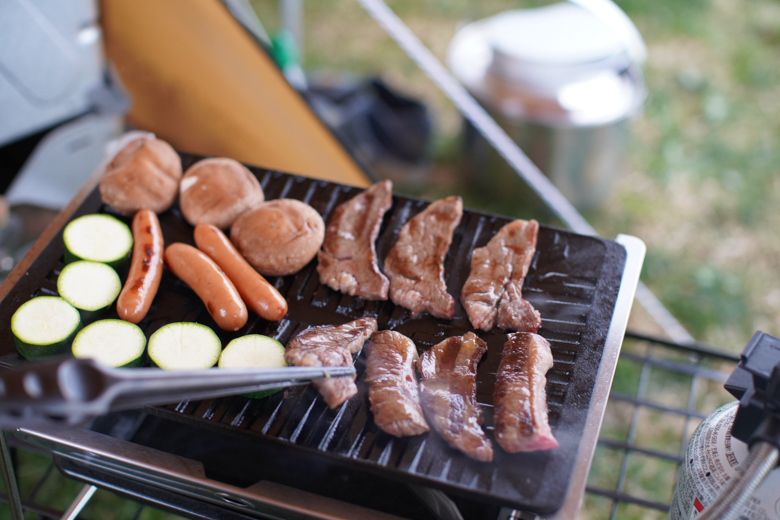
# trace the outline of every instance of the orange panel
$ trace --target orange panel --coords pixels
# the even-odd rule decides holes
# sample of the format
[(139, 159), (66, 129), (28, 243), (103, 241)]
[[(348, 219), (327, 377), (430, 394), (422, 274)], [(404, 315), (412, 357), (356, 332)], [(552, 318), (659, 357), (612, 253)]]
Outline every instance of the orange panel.
[(273, 62), (234, 19), (218, 0), (101, 0), (101, 14), (107, 54), (131, 96), (132, 104), (128, 120), (139, 128), (153, 132), (180, 150), (199, 154), (230, 157), (247, 163), (358, 186), (369, 186), (368, 179), (295, 91), (289, 85)]

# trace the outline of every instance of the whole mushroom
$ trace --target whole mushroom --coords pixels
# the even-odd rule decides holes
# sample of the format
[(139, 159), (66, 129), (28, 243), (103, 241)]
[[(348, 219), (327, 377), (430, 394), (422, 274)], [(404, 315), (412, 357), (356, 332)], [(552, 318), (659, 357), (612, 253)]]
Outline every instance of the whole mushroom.
[(182, 171), (181, 160), (173, 148), (165, 141), (148, 136), (144, 136), (129, 142), (113, 159), (108, 165), (100, 181), (99, 188), (102, 200), (121, 214), (130, 216), (140, 209), (149, 209), (157, 213), (162, 213), (171, 207), (176, 200)]
[(322, 218), (316, 210), (306, 203), (292, 199), (278, 199), (265, 202), (252, 210), (245, 212), (233, 224), (230, 235), (232, 242), (249, 263), (262, 274), (268, 276), (281, 276), (296, 273), (312, 260), (323, 243), (325, 226)]

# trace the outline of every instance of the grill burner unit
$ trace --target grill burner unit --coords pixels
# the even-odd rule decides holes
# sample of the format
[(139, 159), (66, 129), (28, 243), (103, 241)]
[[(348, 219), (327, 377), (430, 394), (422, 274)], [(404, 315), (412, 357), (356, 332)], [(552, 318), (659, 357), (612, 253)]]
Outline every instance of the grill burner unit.
[[(610, 330), (627, 264), (626, 248), (616, 242), (544, 226), (540, 227), (537, 250), (523, 288), (524, 297), (540, 311), (543, 321), (539, 333), (549, 341), (555, 363), (547, 375), (547, 393), (550, 422), (561, 448), (547, 452), (507, 454), (497, 446), (494, 463), (480, 463), (448, 447), (435, 432), (399, 440), (380, 431), (372, 421), (364, 378), (365, 361), (362, 352), (356, 356), (358, 395), (336, 410), (329, 410), (312, 386), (292, 388), (258, 401), (239, 396), (150, 408), (137, 442), (173, 453), (177, 448), (147, 432), (176, 431), (193, 448), (219, 442), (230, 456), (208, 456), (207, 475), (233, 486), (245, 487), (270, 477), (268, 467), (279, 465), (277, 479), (295, 486), (293, 474), (317, 471), (348, 476), (355, 481), (395, 482), (438, 489), (465, 500), (545, 514), (555, 512), (563, 504), (578, 457), (591, 458), (591, 453), (579, 454), (581, 440), (588, 427), (588, 413), (609, 333), (623, 335), (625, 322), (617, 333)], [(376, 316), (380, 330), (393, 329), (413, 339), (421, 353), (447, 337), (473, 330), (459, 301), (452, 321), (425, 316), (411, 320), (409, 311), (390, 302), (367, 301), (339, 293), (319, 283), (316, 260), (295, 275), (269, 279), (287, 299), (290, 313), (281, 321), (269, 323), (252, 314), (246, 326), (233, 334), (219, 330), (191, 289), (167, 271), (150, 312), (140, 324), (147, 337), (163, 325), (175, 321), (195, 321), (213, 327), (224, 344), (238, 336), (255, 333), (271, 336), (284, 343), (309, 325), (340, 324), (364, 316)], [(14, 366), (22, 361), (16, 352), (9, 327), (11, 315), (21, 303), (36, 295), (56, 294), (56, 279), (63, 266), (61, 228), (7, 295), (0, 307), (0, 365)], [(328, 222), (336, 206), (360, 192), (357, 188), (251, 167), (260, 180), (267, 199), (294, 198), (311, 204)], [(445, 262), (447, 286), (456, 299), (469, 273), (471, 250), (483, 246), (510, 218), (465, 210)], [(483, 410), (488, 436), (492, 436), (492, 397), (496, 372), (506, 335), (498, 330), (476, 333), (489, 344), (477, 375), (477, 398)], [(395, 195), (377, 239), (377, 252), (381, 266), (403, 224), (429, 204), (422, 200)], [(193, 243), (192, 230), (175, 207), (160, 216), (166, 244), (177, 242)], [(70, 218), (93, 212), (108, 212), (95, 188)], [(265, 465), (258, 456), (242, 457), (241, 452), (230, 448), (230, 442), (268, 457)], [(626, 305), (630, 305), (636, 281), (630, 280), (627, 288)], [(181, 154), (185, 169), (201, 157)], [(617, 353), (611, 351), (608, 378), (612, 375)], [(35, 430), (22, 435), (35, 442)], [(198, 459), (192, 451), (180, 455)], [(290, 468), (281, 454), (289, 455)], [(113, 309), (105, 317), (116, 317)]]

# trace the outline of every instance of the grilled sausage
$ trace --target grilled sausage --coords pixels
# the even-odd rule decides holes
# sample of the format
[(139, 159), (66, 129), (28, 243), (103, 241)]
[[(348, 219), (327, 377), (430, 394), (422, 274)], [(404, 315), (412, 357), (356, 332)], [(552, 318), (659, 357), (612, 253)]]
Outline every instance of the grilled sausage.
[(287, 312), (287, 302), (277, 290), (269, 283), (241, 256), (227, 237), (220, 229), (213, 225), (207, 224), (198, 224), (194, 231), (194, 237), (197, 247), (211, 258), (225, 273), (235, 286), (248, 308), (264, 319), (271, 321), (276, 321), (282, 318)]
[(147, 209), (141, 209), (136, 213), (132, 223), (132, 232), (134, 242), (132, 260), (127, 279), (117, 301), (117, 313), (121, 319), (137, 324), (145, 317), (158, 290), (163, 270), (163, 253), (164, 243), (160, 223), (154, 211)]
[(224, 330), (235, 331), (246, 324), (248, 317), (247, 309), (235, 287), (218, 265), (205, 254), (194, 247), (181, 243), (174, 243), (167, 247), (164, 254), (165, 263), (174, 274), (192, 288), (201, 299), (217, 325)]

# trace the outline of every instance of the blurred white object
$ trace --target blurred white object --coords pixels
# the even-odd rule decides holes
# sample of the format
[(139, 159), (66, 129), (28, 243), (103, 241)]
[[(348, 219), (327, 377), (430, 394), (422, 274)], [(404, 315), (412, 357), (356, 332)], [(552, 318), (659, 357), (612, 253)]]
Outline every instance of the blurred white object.
[(628, 17), (612, 0), (569, 0), (570, 2), (578, 5), (590, 11), (612, 28), (622, 40), (627, 51), (635, 63), (644, 64), (647, 57), (647, 50), (644, 42), (638, 30)]
[[(580, 208), (594, 207), (603, 201), (621, 167), (629, 120), (641, 110), (646, 94), (642, 71), (643, 45), (627, 45), (627, 30), (616, 30), (616, 23), (630, 23), (627, 17), (604, 17), (573, 3), (560, 3), (540, 8), (508, 11), (466, 26), (457, 33), (450, 44), (447, 55), (448, 65), (458, 79), (488, 110), (536, 164), (574, 205)], [(492, 191), (514, 195), (524, 187), (476, 133), (471, 132), (467, 137), (468, 154), (473, 164), (470, 179), (473, 184)]]
[(43, 0), (1, 0), (0, 5), (0, 146), (90, 111), (92, 105), (91, 94), (103, 81), (104, 62), (96, 2), (92, 0), (47, 1)]
[(0, 146), (51, 128), (38, 143), (14, 178), (5, 193), (6, 200), (12, 206), (24, 204), (57, 210), (66, 205), (104, 157), (107, 143), (122, 131), (123, 115), (127, 108), (127, 100), (109, 79), (102, 49), (102, 36), (98, 20), (96, 0), (1, 0), (0, 5)]
[(25, 204), (52, 209), (61, 209), (69, 202), (105, 157), (108, 143), (121, 132), (123, 122), (121, 116), (114, 114), (89, 114), (71, 122), (62, 125), (51, 131), (44, 137), (30, 156), (7, 190), (5, 196), (7, 201), (11, 206)]

